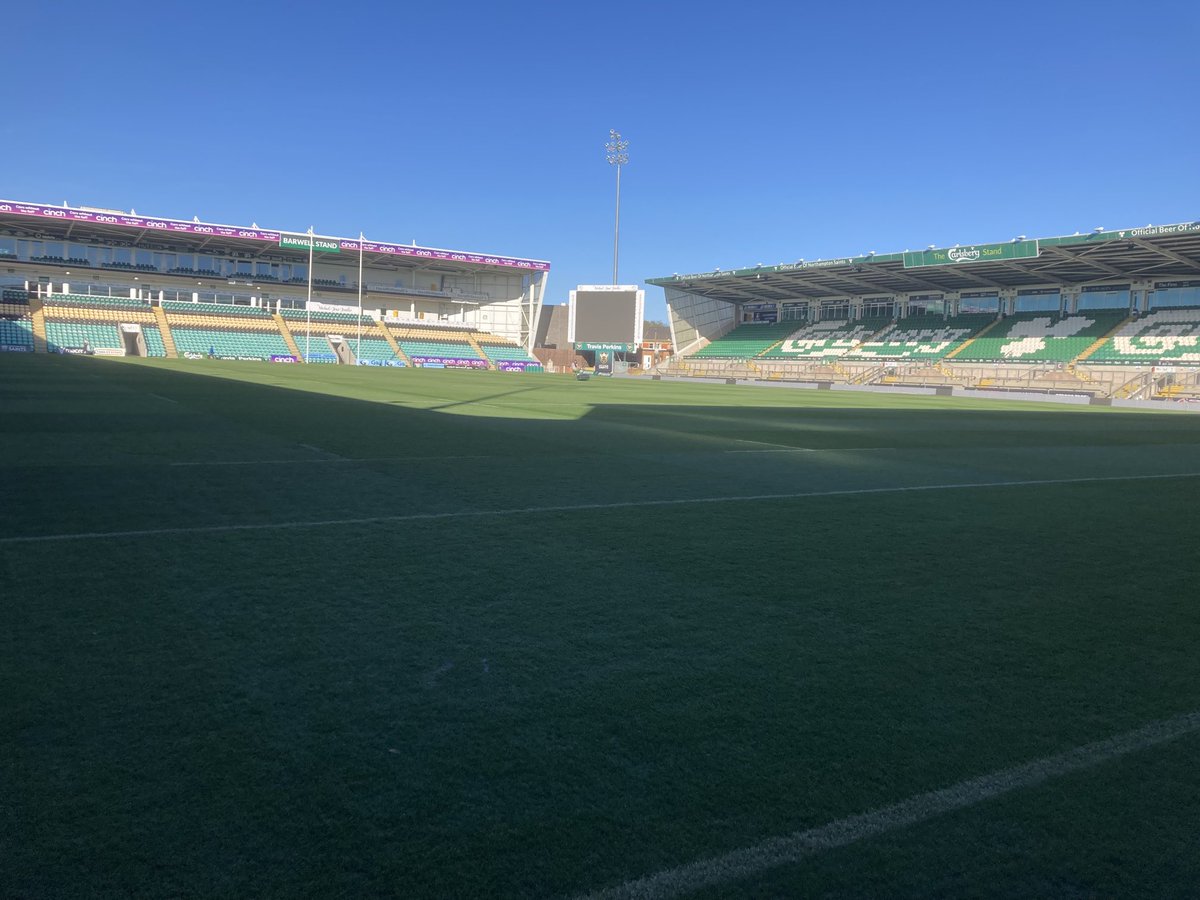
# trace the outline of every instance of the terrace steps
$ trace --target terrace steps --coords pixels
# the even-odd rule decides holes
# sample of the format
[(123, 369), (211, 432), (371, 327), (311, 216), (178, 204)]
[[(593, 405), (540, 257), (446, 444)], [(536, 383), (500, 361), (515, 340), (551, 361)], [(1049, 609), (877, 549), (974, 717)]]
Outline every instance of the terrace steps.
[(286, 321), (278, 311), (275, 311), (272, 316), (289, 350), (298, 362), (306, 362), (299, 349), (288, 325)]
[(996, 327), (1004, 320), (999, 317), (976, 334), (959, 345), (944, 356), (943, 359), (952, 359), (972, 344), (976, 340), (985, 336)]
[(489, 356), (485, 353), (473, 334), (467, 331), (466, 336), (467, 341), (479, 357), (487, 361), (487, 366), (489, 370), (495, 370), (496, 366)]
[(1128, 316), (1123, 319), (1112, 329), (1094, 342), (1074, 359), (1071, 364), (1072, 367), (1077, 364), (1084, 361), (1093, 354), (1108, 340), (1121, 331), (1133, 318), (1133, 316)]
[(165, 312), (160, 305), (153, 305), (151, 308), (161, 335), (164, 349), (167, 358), (178, 358), (178, 351)]
[(48, 352), (45, 322), (45, 315), (41, 297), (30, 291), (28, 302), (31, 317), (33, 340), (33, 353), (44, 353)]
[(384, 322), (376, 320), (375, 325), (377, 329), (382, 335), (398, 358), (402, 360), (407, 365), (411, 366), (411, 361), (407, 356), (399, 345), (395, 338)]

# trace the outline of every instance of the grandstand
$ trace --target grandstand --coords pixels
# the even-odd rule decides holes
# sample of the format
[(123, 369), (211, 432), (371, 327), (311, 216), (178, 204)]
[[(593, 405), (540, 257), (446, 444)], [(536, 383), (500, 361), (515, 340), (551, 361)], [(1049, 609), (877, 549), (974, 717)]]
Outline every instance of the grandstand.
[[(309, 235), (289, 232), (13, 201), (0, 201), (0, 251), (6, 263), (0, 349), (194, 358), (212, 356), (229, 359), (403, 366), (407, 364), (536, 371), (540, 368), (531, 355), (550, 264), (540, 260), (314, 235), (313, 267), (309, 272)], [(414, 361), (379, 322), (410, 330)]]
[(1048, 238), (839, 258), (649, 279), (665, 291), (676, 356), (658, 371), (668, 374), (851, 382), (856, 384), (907, 385), (1080, 393), (1100, 397), (1128, 396), (1132, 378), (1144, 376), (1143, 397), (1160, 396), (1163, 370), (1200, 366), (1200, 221)]

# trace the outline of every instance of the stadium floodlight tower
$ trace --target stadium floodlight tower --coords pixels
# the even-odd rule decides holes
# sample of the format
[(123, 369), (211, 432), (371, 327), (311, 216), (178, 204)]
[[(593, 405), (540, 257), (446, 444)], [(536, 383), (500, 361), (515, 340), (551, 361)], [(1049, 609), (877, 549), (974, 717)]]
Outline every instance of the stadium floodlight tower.
[(614, 242), (613, 285), (618, 285), (619, 233), (620, 199), (620, 184), (621, 166), (628, 163), (628, 141), (623, 140), (620, 132), (610, 129), (610, 137), (605, 146), (607, 163), (616, 166), (616, 209), (614, 229)]

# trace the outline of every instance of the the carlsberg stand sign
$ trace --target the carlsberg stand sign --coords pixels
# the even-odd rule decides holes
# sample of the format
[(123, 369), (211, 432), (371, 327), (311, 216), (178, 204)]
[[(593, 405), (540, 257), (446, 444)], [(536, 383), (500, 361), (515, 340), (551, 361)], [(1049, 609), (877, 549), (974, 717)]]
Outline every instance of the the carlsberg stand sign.
[[(287, 235), (281, 235), (279, 241), (280, 248), (308, 250), (310, 246), (310, 238), (306, 235), (298, 237)], [(313, 237), (312, 242), (312, 250), (328, 253), (340, 253), (340, 242), (335, 239), (319, 238)]]
[(945, 249), (936, 249), (903, 253), (903, 264), (905, 268), (912, 268), (928, 266), (942, 266), (978, 262), (987, 262), (1033, 258), (1038, 257), (1040, 252), (1038, 243), (1035, 239), (995, 244), (972, 245)]

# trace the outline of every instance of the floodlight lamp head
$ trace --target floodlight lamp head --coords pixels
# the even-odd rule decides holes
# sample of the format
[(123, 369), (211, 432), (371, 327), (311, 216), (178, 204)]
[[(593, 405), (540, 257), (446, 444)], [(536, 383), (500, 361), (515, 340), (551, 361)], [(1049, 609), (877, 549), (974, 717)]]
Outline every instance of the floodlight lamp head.
[(607, 163), (614, 165), (623, 165), (628, 163), (628, 155), (627, 150), (630, 143), (622, 139), (620, 132), (614, 130), (610, 130), (610, 139), (605, 145)]

